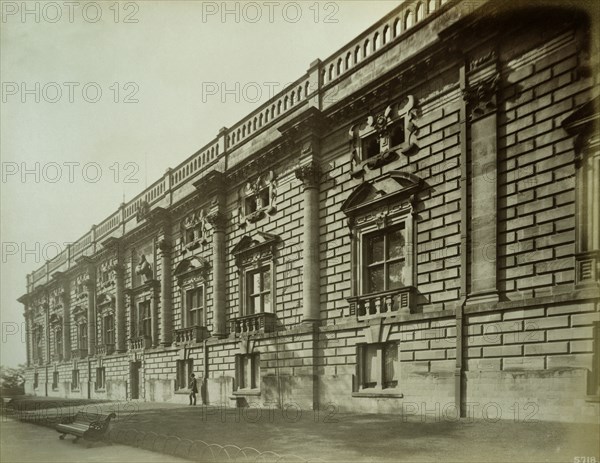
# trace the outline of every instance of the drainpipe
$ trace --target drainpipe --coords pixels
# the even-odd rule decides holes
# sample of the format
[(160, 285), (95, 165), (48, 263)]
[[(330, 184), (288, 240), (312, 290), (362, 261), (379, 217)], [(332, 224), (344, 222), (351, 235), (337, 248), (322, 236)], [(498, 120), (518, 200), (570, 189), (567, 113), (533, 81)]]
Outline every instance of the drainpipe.
[[(456, 309), (456, 349), (455, 382), (455, 406), (459, 417), (464, 416), (464, 397), (466, 393), (463, 380), (464, 374), (464, 365), (463, 361), (465, 348), (464, 343), (464, 324), (463, 315), (468, 293), (467, 281), (468, 263), (468, 164), (467, 121), (466, 101), (463, 98), (461, 105), (460, 112), (460, 128), (461, 150), (460, 165), (461, 169), (460, 188), (461, 227), (460, 278), (460, 285), (461, 299), (459, 304)], [(464, 61), (459, 70), (459, 83), (461, 94), (466, 88), (466, 67)]]

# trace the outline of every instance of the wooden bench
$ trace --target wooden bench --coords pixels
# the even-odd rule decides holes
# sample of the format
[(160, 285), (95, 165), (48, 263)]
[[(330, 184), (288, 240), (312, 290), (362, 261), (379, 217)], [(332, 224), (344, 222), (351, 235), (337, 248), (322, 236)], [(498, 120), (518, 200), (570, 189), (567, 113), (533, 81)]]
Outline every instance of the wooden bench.
[(103, 435), (108, 429), (111, 418), (116, 418), (115, 412), (107, 414), (88, 413), (79, 411), (70, 422), (64, 422), (57, 425), (56, 429), (61, 435), (58, 437), (63, 440), (68, 433), (75, 436), (73, 443), (75, 443), (82, 437), (86, 439), (96, 439)]

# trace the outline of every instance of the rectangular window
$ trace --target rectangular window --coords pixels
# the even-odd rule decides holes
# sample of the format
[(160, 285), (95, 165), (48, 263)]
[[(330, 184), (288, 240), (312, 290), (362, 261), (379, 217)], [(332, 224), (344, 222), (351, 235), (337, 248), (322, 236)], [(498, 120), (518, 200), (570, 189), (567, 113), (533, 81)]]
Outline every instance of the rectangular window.
[(58, 360), (62, 360), (63, 354), (63, 341), (62, 336), (63, 338), (62, 328), (58, 328), (55, 332), (55, 353), (56, 357)]
[(114, 315), (108, 315), (103, 318), (103, 322), (104, 344), (114, 344), (115, 340), (114, 335)]
[(190, 381), (190, 376), (193, 372), (193, 359), (187, 359), (183, 360), (177, 360), (176, 369), (177, 378), (176, 379), (176, 389), (187, 389)]
[(269, 265), (258, 270), (246, 272), (246, 315), (272, 311), (271, 298), (271, 274)]
[(238, 390), (258, 389), (260, 384), (260, 354), (252, 354), (236, 355), (236, 371)]
[(138, 318), (139, 322), (137, 336), (151, 336), (152, 332), (151, 329), (152, 325), (151, 308), (151, 300), (147, 300), (139, 303), (138, 306)]
[(79, 349), (87, 349), (87, 325), (86, 323), (82, 323), (78, 325), (78, 345)]
[(73, 370), (72, 369), (72, 374), (71, 389), (74, 390), (78, 390), (79, 388), (79, 370), (77, 369)]
[(363, 161), (379, 154), (380, 150), (379, 138), (377, 134), (373, 132), (373, 134), (363, 138), (361, 142), (362, 156)]
[(186, 304), (188, 311), (188, 326), (203, 326), (204, 320), (204, 287), (201, 286), (196, 288), (188, 290), (186, 293)]
[(54, 370), (53, 375), (52, 388), (53, 390), (57, 390), (58, 389), (59, 377), (59, 372)]
[(34, 373), (33, 386), (34, 390), (35, 389), (38, 387), (39, 381), (39, 375), (38, 373)]
[(402, 118), (393, 126), (391, 131), (390, 138), (390, 146), (393, 147), (403, 144), (405, 141), (405, 137), (404, 118)]
[(101, 390), (105, 389), (106, 385), (105, 380), (105, 369), (106, 368), (102, 367), (96, 369), (96, 378), (95, 389), (97, 390)]
[(360, 389), (378, 390), (393, 389), (398, 386), (398, 343), (392, 343), (366, 344), (362, 344), (357, 347), (358, 356), (357, 360), (359, 384)]
[(363, 239), (364, 271), (364, 277), (363, 292), (367, 294), (396, 289), (401, 288), (405, 286), (406, 244), (406, 236), (404, 224), (400, 226), (392, 229), (374, 233), (368, 235)]

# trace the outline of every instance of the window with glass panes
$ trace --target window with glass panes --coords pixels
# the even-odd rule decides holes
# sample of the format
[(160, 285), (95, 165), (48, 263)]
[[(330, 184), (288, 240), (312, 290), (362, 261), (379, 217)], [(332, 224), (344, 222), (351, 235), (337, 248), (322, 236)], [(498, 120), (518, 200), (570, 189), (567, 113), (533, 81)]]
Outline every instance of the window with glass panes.
[(271, 273), (269, 265), (253, 271), (248, 271), (246, 274), (246, 315), (265, 312), (271, 312)]
[(387, 389), (396, 388), (398, 384), (398, 343), (381, 343), (379, 344), (363, 344), (358, 346), (358, 361), (361, 372), (360, 379), (360, 389)]
[(237, 370), (237, 377), (238, 389), (255, 389), (259, 388), (260, 380), (260, 354), (256, 353), (257, 354), (241, 354), (236, 356)]
[(75, 369), (76, 370), (72, 370), (72, 375), (71, 388), (74, 389), (78, 389), (79, 387), (79, 370)]
[(195, 288), (191, 289), (186, 292), (186, 304), (188, 315), (188, 326), (203, 326), (204, 308), (204, 286), (200, 286)]
[(373, 233), (365, 236), (363, 241), (364, 263), (363, 267), (364, 271), (364, 276), (363, 293), (367, 294), (396, 289), (404, 287), (404, 274), (406, 262), (406, 252), (405, 248), (406, 240), (406, 233), (404, 224), (401, 225), (381, 232)]
[(114, 333), (114, 315), (110, 314), (103, 317), (103, 322), (104, 344), (114, 344), (115, 340)]
[(79, 349), (87, 349), (87, 323), (80, 323), (78, 326), (78, 345)]
[(96, 369), (96, 379), (95, 388), (98, 389), (104, 389), (105, 387), (105, 367), (101, 367)]
[(59, 373), (58, 371), (54, 371), (53, 374), (52, 389), (54, 390), (58, 389), (59, 377)]
[(190, 376), (193, 372), (193, 359), (187, 359), (183, 360), (177, 360), (176, 366), (177, 384), (177, 389), (187, 389), (191, 380)]
[(62, 359), (63, 349), (63, 335), (62, 328), (58, 327), (55, 331), (55, 355), (60, 359)]
[(151, 324), (152, 326), (151, 317), (151, 301), (149, 300), (139, 302), (138, 307), (138, 317), (139, 323), (137, 336), (151, 336)]

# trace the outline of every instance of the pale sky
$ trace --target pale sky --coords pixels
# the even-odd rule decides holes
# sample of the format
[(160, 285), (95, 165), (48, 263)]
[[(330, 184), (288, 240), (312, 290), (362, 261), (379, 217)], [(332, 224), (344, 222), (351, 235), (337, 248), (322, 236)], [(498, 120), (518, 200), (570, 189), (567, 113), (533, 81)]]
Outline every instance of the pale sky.
[[(268, 98), (270, 89), (277, 91), (304, 74), (313, 60), (327, 57), (402, 2), (398, 0), (372, 1), (232, 2), (168, 1), (106, 2), (26, 2), (29, 11), (23, 16), (23, 2), (1, 1), (0, 44), (2, 99), (0, 114), (1, 194), (1, 306), (2, 336), (0, 364), (10, 366), (25, 362), (25, 343), (21, 336), (23, 307), (15, 300), (25, 292), (26, 275), (98, 223), (117, 210), (124, 196), (127, 201), (215, 137), (220, 127), (231, 126)], [(208, 96), (207, 88), (235, 91)]]

